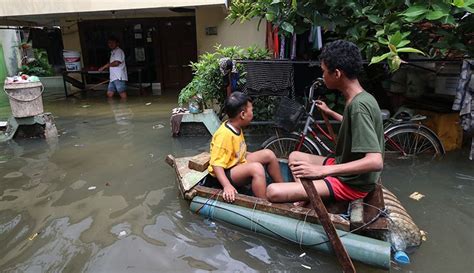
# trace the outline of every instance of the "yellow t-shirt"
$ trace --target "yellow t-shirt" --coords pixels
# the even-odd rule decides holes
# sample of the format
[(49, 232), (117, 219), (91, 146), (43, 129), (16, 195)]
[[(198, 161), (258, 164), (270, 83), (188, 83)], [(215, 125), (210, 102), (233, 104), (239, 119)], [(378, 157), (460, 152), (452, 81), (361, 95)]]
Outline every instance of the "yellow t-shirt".
[(210, 161), (208, 169), (209, 173), (213, 176), (216, 176), (213, 170), (213, 166), (218, 166), (227, 169), (232, 167), (238, 164), (246, 163), (246, 156), (247, 148), (242, 130), (237, 134), (227, 123), (225, 120), (218, 129), (213, 136), (210, 146)]

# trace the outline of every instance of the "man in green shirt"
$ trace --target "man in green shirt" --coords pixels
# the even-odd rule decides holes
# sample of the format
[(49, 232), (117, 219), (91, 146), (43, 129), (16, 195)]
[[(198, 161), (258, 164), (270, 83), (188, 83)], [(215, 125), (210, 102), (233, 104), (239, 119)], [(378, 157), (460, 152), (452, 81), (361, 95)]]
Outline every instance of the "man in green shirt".
[[(347, 41), (339, 40), (327, 44), (323, 49), (320, 58), (324, 82), (329, 89), (337, 89), (342, 93), (346, 101), (345, 109), (342, 116), (328, 108), (324, 102), (318, 101), (317, 107), (323, 112), (334, 119), (342, 122), (337, 140), (334, 158), (308, 154), (296, 151), (291, 153), (289, 157), (289, 166), (297, 180), (302, 177), (321, 177), (313, 182), (318, 192), (323, 199), (342, 201), (349, 201), (364, 197), (375, 188), (376, 183), (380, 176), (383, 165), (384, 139), (383, 132), (383, 124), (380, 109), (374, 97), (365, 91), (358, 81), (358, 75), (362, 70), (362, 60), (360, 51), (356, 45)], [(267, 199), (273, 202), (283, 202), (306, 201), (308, 197), (301, 183), (297, 182), (270, 184), (267, 189)]]

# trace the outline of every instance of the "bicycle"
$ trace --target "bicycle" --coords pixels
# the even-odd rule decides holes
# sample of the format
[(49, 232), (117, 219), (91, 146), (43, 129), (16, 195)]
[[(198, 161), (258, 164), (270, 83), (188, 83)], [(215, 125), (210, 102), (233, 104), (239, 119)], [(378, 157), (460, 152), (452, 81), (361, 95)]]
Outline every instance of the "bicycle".
[[(318, 124), (322, 121), (315, 120), (313, 116), (316, 105), (316, 101), (313, 97), (315, 89), (324, 86), (322, 79), (318, 79), (311, 85), (307, 102), (305, 107), (300, 104), (285, 97), (282, 98), (281, 102), (276, 114), (276, 134), (263, 142), (261, 148), (272, 150), (278, 158), (287, 159), (289, 155), (292, 151), (297, 151), (326, 156), (334, 153), (333, 149), (329, 146), (335, 145), (336, 139), (327, 132)], [(390, 113), (386, 110), (382, 110), (382, 117), (384, 121), (385, 158), (394, 156), (400, 159), (412, 158), (426, 156), (433, 158), (441, 157), (446, 153), (442, 143), (436, 134), (430, 129), (420, 122), (427, 118), (422, 116), (406, 119), (400, 119), (390, 118)], [(306, 117), (303, 129), (298, 131), (293, 131), (304, 117)], [(333, 144), (327, 143), (316, 133), (318, 132)], [(286, 132), (280, 135), (279, 128), (283, 128)], [(330, 124), (325, 120), (326, 126), (330, 129)], [(310, 111), (306, 110), (310, 104)]]

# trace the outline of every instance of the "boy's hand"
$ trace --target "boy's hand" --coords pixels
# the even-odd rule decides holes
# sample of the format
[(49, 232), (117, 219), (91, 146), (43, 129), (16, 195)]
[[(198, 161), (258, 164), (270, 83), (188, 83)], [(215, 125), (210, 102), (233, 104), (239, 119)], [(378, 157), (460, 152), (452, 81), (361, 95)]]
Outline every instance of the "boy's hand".
[(320, 100), (316, 100), (316, 105), (322, 112), (327, 113), (331, 110), (329, 108), (326, 104), (326, 103)]
[(296, 178), (309, 177), (315, 177), (318, 179), (320, 179), (326, 176), (327, 176), (326, 172), (326, 167), (312, 164), (309, 163), (304, 161), (295, 161), (290, 167), (291, 170), (293, 174)]
[(224, 193), (223, 194), (223, 199), (227, 202), (231, 202), (235, 201), (235, 195), (237, 192), (235, 188), (231, 185), (229, 185), (223, 188)]

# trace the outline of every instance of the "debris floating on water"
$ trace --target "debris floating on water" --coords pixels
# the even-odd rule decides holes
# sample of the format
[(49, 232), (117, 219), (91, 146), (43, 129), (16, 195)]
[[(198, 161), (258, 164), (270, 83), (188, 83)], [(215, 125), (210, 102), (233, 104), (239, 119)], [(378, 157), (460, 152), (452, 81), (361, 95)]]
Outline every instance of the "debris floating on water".
[(418, 201), (422, 198), (426, 196), (418, 192), (415, 192), (413, 193), (408, 197), (414, 200)]
[(154, 124), (152, 128), (155, 129), (160, 129), (164, 128), (164, 125), (162, 124), (156, 124), (155, 126)]
[(307, 269), (311, 270), (312, 268), (309, 266), (302, 264), (301, 265), (301, 266)]
[(74, 147), (83, 147), (86, 145), (82, 144), (75, 144)]
[(96, 188), (96, 186), (91, 186), (87, 188), (89, 189), (87, 190), (95, 190)]
[(148, 106), (152, 104), (151, 102), (148, 102), (144, 105)]
[(426, 231), (422, 230), (420, 230), (421, 237), (422, 241), (427, 241), (427, 235), (428, 233)]
[(305, 252), (303, 253), (299, 256), (301, 258), (305, 256), (307, 254)]
[(35, 233), (28, 238), (30, 241), (34, 240), (40, 233), (41, 232), (37, 232)]
[(87, 108), (91, 106), (92, 105), (83, 105), (80, 107), (85, 108)]

